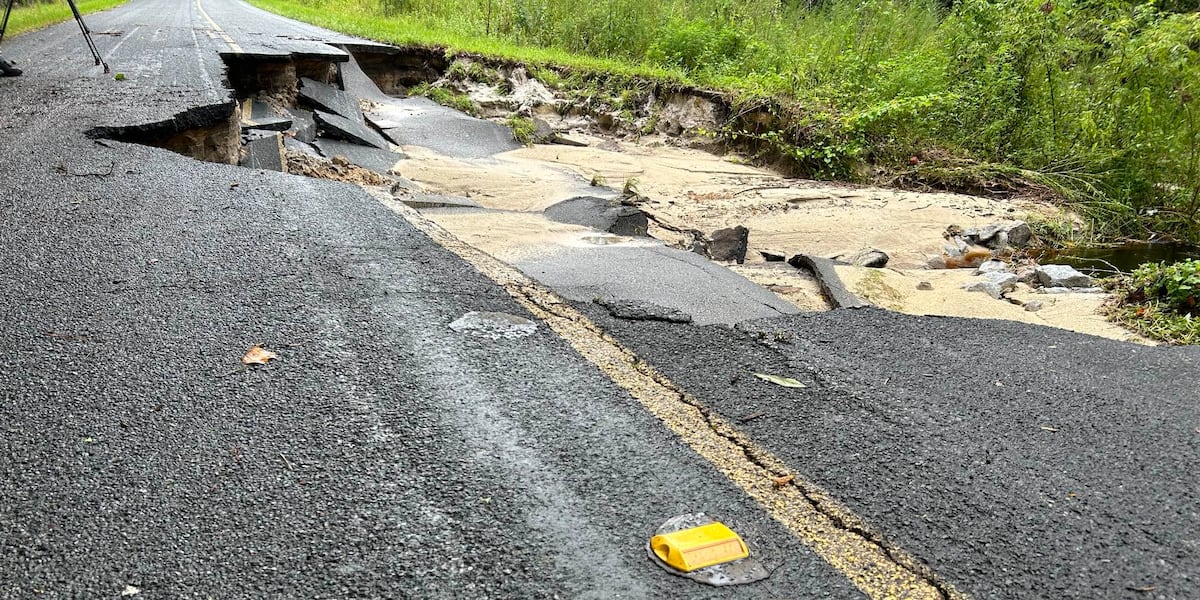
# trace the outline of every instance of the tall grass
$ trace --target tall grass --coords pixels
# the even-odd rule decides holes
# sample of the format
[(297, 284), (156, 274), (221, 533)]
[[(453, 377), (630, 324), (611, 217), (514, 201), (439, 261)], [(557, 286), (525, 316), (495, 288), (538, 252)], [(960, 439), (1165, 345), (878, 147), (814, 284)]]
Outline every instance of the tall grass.
[(1026, 174), (1087, 209), (1111, 235), (1149, 236), (1152, 231), (1200, 239), (1200, 16), (1191, 0), (901, 0), (513, 0), (251, 0), (274, 10), (333, 28), (387, 41), (441, 45), (468, 51), (682, 81), (734, 91), (743, 97), (772, 97), (787, 105), (788, 126), (768, 139), (786, 150), (810, 175), (853, 178), (865, 163), (898, 172), (923, 169), (928, 163)]
[[(40, 29), (73, 18), (70, 8), (65, 0), (20, 2), (15, 5), (10, 15), (5, 37), (13, 36), (30, 31)], [(82, 14), (86, 14), (109, 9), (124, 3), (127, 0), (78, 0), (76, 4)]]

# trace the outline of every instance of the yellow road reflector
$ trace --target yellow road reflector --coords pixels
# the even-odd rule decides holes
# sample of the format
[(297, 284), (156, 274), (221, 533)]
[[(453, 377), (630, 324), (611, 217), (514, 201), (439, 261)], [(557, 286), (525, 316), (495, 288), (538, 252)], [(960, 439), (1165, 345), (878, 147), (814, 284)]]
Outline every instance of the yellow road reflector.
[(723, 523), (713, 522), (702, 526), (654, 536), (650, 542), (652, 550), (663, 562), (682, 572), (689, 572), (706, 567), (749, 557), (748, 548), (742, 539)]

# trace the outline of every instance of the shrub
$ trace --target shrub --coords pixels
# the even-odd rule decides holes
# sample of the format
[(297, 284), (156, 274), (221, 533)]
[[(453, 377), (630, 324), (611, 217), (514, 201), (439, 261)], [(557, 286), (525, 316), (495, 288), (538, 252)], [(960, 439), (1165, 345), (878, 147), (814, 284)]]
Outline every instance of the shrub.
[(1119, 303), (1110, 314), (1113, 319), (1122, 322), (1143, 335), (1172, 343), (1189, 344), (1200, 344), (1200, 259), (1171, 263), (1149, 263), (1141, 266), (1119, 284)]

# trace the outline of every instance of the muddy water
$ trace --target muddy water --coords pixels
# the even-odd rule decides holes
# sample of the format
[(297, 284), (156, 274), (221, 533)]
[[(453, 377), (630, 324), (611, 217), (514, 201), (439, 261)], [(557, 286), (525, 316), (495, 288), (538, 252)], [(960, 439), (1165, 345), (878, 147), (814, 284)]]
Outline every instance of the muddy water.
[(1059, 250), (1047, 250), (1040, 254), (1040, 260), (1071, 265), (1082, 271), (1094, 274), (1110, 274), (1115, 271), (1130, 272), (1142, 264), (1163, 262), (1170, 263), (1192, 259), (1200, 259), (1200, 247), (1181, 244), (1166, 244), (1131, 243), (1122, 245), (1092, 246), (1083, 246)]

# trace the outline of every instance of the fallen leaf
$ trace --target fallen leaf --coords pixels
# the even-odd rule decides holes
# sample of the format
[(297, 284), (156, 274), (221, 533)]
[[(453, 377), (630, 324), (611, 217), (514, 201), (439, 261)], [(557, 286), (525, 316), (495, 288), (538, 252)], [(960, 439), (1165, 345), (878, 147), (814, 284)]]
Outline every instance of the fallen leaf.
[(130, 585), (126, 585), (126, 586), (119, 596), (123, 597), (127, 597), (136, 595), (140, 593), (140, 589), (134, 586)]
[(1059, 430), (1058, 428), (1046, 426), (1041, 426), (1040, 429), (1044, 431), (1053, 432), (1058, 432)]
[(795, 479), (795, 474), (788, 474), (786, 475), (773, 478), (773, 484), (776, 489), (782, 488)]
[(241, 359), (242, 363), (248, 365), (258, 365), (267, 364), (270, 360), (278, 358), (277, 354), (256, 345), (249, 349), (245, 355)]
[(794, 379), (775, 375), (760, 373), (754, 373), (754, 376), (765, 381), (784, 387), (793, 388), (806, 388), (806, 385)]

